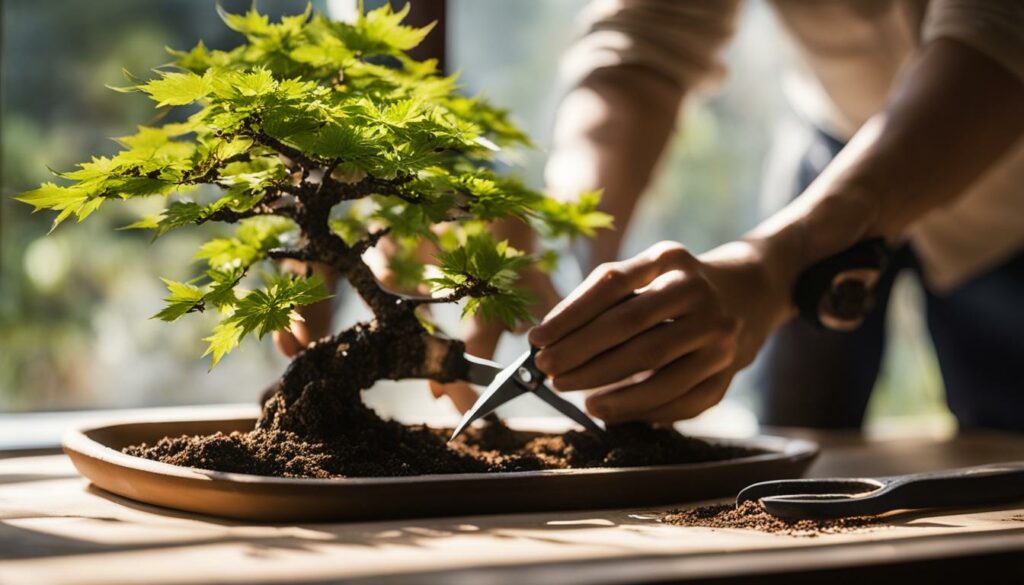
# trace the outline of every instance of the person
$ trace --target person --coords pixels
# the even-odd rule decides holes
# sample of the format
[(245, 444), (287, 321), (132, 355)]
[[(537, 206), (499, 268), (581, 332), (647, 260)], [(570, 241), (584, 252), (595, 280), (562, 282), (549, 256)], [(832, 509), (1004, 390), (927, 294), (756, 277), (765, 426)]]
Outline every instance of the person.
[[(951, 408), (962, 426), (1024, 430), (1024, 312), (1014, 305), (1024, 292), (1024, 6), (1015, 0), (834, 0), (812, 3), (776, 0), (771, 4), (800, 49), (803, 64), (793, 105), (816, 130), (816, 139), (799, 171), (798, 197), (743, 237), (696, 256), (676, 242), (659, 243), (633, 258), (616, 262), (623, 230), (603, 232), (591, 247), (588, 262), (597, 268), (529, 333), (529, 342), (542, 348), (535, 360), (559, 391), (596, 389), (586, 399), (588, 411), (607, 421), (645, 420), (664, 423), (692, 417), (720, 401), (735, 374), (763, 351), (763, 366), (756, 376), (764, 395), (763, 423), (823, 427), (858, 427), (878, 371), (884, 335), (884, 312), (878, 311), (854, 334), (822, 330), (795, 318), (791, 291), (801, 271), (868, 238), (881, 237), (898, 249), (894, 267), (916, 270), (926, 283), (927, 314)], [(684, 97), (722, 72), (717, 53), (734, 32), (739, 1), (618, 0), (591, 4), (588, 30), (568, 53), (564, 65), (576, 81), (558, 111), (554, 146), (546, 174), (549, 189), (560, 197), (602, 187), (604, 209), (626, 226), (672, 132)], [(466, 347), (483, 356), (494, 350), (499, 330), (477, 323), (470, 329)], [(518, 247), (529, 249), (529, 237), (519, 225), (497, 226)], [(552, 300), (551, 286), (541, 276), (526, 274), (526, 281)], [(883, 308), (891, 282), (891, 273), (878, 284)]]

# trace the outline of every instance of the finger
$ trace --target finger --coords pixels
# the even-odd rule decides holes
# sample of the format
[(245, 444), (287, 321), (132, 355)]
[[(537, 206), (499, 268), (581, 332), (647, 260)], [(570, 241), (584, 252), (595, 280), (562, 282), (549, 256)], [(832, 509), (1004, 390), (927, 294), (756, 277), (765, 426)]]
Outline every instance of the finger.
[(693, 267), (696, 261), (681, 245), (670, 242), (657, 244), (641, 254), (626, 261), (604, 264), (589, 275), (586, 280), (552, 310), (540, 325), (530, 331), (529, 340), (531, 344), (541, 347), (552, 344), (593, 319), (606, 310), (632, 295), (635, 290), (648, 284), (667, 269)]
[(695, 305), (708, 298), (708, 286), (704, 280), (690, 280), (680, 271), (670, 271), (656, 278), (645, 291), (609, 309), (591, 322), (584, 325), (553, 344), (546, 346), (536, 355), (535, 362), (542, 371), (554, 377), (567, 373), (597, 358), (601, 353), (626, 342), (661, 323), (681, 316), (694, 309)]
[(588, 397), (586, 403), (588, 411), (595, 416), (609, 422), (615, 422), (637, 420), (650, 412), (680, 397), (705, 380), (727, 367), (731, 362), (731, 354), (707, 347), (689, 354), (657, 372), (649, 378), (637, 384), (608, 391), (597, 392)]
[(733, 377), (734, 373), (731, 369), (727, 369), (698, 384), (692, 390), (670, 402), (640, 417), (643, 420), (654, 423), (670, 423), (695, 417), (720, 402), (726, 392)]
[(493, 356), (501, 336), (506, 331), (503, 322), (487, 320), (478, 314), (471, 319), (463, 322), (461, 336), (465, 343), (466, 352), (475, 356), (489, 359)]
[(429, 387), (436, 399), (446, 395), (450, 399), (455, 407), (460, 413), (464, 413), (471, 409), (478, 399), (478, 393), (466, 382), (440, 383), (429, 379)]
[(304, 347), (296, 339), (290, 330), (273, 331), (273, 338), (276, 346), (282, 354), (289, 358), (296, 356)]
[(560, 391), (582, 390), (610, 385), (646, 371), (658, 370), (707, 345), (713, 345), (721, 338), (733, 335), (736, 328), (734, 319), (716, 315), (710, 311), (698, 310), (680, 319), (660, 324), (566, 373), (552, 377), (552, 384)]

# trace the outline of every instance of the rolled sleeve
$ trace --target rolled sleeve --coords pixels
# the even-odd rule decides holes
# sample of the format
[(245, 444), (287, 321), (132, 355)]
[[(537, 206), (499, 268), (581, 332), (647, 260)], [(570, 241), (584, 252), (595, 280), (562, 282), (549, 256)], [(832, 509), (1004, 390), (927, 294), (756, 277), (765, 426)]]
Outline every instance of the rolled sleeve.
[(563, 74), (573, 85), (597, 69), (626, 65), (645, 68), (667, 78), (684, 91), (721, 77), (724, 71), (718, 55), (721, 48), (732, 36), (739, 7), (739, 0), (594, 0), (583, 15), (583, 33), (562, 61)]
[(1024, 83), (1024, 0), (933, 0), (929, 7), (922, 33), (922, 41), (927, 42), (940, 38), (952, 38), (976, 49), (1002, 65)]

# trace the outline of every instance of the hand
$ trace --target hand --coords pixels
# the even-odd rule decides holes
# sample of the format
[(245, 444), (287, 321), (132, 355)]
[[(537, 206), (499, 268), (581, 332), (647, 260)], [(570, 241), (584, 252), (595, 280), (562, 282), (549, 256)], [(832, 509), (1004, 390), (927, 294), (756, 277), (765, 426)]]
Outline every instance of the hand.
[[(636, 420), (667, 422), (693, 417), (720, 401), (736, 371), (750, 361), (773, 323), (777, 320), (779, 296), (770, 293), (767, 286), (750, 287), (761, 274), (753, 257), (738, 261), (734, 255), (712, 265), (693, 256), (680, 243), (662, 242), (629, 260), (601, 265), (540, 324), (529, 333), (530, 343), (543, 348), (536, 356), (536, 365), (551, 377), (555, 389), (566, 391), (605, 387), (587, 397), (588, 412), (609, 422)], [(742, 300), (762, 293), (773, 299), (774, 303), (749, 302), (753, 312), (741, 314)]]

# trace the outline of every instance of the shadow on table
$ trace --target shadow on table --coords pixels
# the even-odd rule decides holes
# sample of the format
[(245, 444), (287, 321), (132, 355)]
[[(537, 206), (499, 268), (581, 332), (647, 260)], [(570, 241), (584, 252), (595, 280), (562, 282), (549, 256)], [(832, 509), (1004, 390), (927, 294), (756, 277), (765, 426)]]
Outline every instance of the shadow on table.
[(7, 485), (39, 481), (44, 481), (69, 478), (78, 477), (77, 473), (70, 472), (62, 474), (6, 474), (0, 475), (0, 485)]
[[(0, 521), (0, 560), (33, 559), (95, 553), (126, 552), (221, 544), (243, 544), (251, 547), (245, 553), (254, 558), (271, 558), (279, 552), (305, 551), (314, 554), (321, 552), (324, 545), (374, 548), (387, 546), (422, 547), (435, 539), (482, 534), (497, 540), (541, 542), (552, 546), (579, 545), (578, 530), (626, 529), (647, 538), (664, 538), (665, 533), (660, 531), (657, 512), (629, 511), (600, 511), (444, 518), (339, 524), (253, 524), (181, 512), (138, 502), (115, 495), (90, 485), (87, 489), (91, 494), (122, 506), (161, 517), (160, 526), (177, 526), (176, 536), (188, 528), (182, 524), (210, 535), (191, 538), (174, 537), (163, 540), (105, 542), (50, 533)], [(917, 528), (956, 528), (958, 523), (941, 521), (964, 511), (949, 511), (939, 516), (931, 511), (889, 516), (886, 524), (871, 526), (864, 530), (876, 530), (889, 526)], [(138, 529), (139, 523), (129, 519), (82, 516), (63, 516), (98, 522), (123, 524), (125, 530)], [(591, 546), (606, 546), (610, 553), (635, 552), (636, 546), (617, 546), (608, 542), (595, 544)], [(973, 513), (996, 511), (973, 509)]]
[[(204, 537), (128, 542), (106, 542), (52, 533), (15, 524), (9, 522), (32, 518), (76, 518), (86, 521), (121, 524), (125, 530), (138, 529), (139, 523), (130, 519), (88, 516), (21, 515), (0, 520), (0, 560), (33, 559), (95, 553), (126, 552), (220, 544), (246, 544), (252, 548), (246, 553), (254, 557), (271, 557), (278, 551), (304, 551), (315, 553), (324, 545), (371, 547), (395, 546), (420, 547), (434, 539), (473, 534), (486, 534), (491, 538), (512, 541), (526, 540), (554, 545), (575, 544), (569, 533), (580, 529), (611, 528), (632, 525), (637, 527), (650, 526), (657, 520), (620, 512), (577, 512), (566, 514), (553, 513), (521, 515), (409, 520), (339, 524), (300, 524), (248, 523), (182, 512), (130, 500), (90, 485), (86, 488), (90, 494), (131, 509), (160, 516), (164, 526), (180, 521), (209, 532), (212, 526), (217, 534)], [(521, 532), (544, 530), (545, 536)], [(254, 531), (251, 535), (239, 534), (247, 529)], [(181, 527), (176, 535), (187, 528)]]

